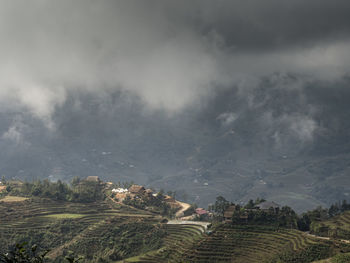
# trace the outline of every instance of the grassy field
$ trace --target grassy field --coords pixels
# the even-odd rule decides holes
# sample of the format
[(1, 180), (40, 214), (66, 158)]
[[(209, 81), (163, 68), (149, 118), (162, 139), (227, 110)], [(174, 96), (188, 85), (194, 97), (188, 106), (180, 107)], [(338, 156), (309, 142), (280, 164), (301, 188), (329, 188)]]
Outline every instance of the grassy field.
[(61, 213), (59, 214), (55, 214), (45, 215), (44, 217), (55, 219), (75, 219), (80, 218), (85, 216), (82, 214), (73, 214), (65, 213)]

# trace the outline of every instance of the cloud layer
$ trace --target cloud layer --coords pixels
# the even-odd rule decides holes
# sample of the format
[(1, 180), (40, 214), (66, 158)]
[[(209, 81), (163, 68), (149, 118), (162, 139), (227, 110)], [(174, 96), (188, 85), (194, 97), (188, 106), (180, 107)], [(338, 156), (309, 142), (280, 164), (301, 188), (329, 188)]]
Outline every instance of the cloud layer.
[(350, 8), (348, 1), (286, 1), (218, 1), (85, 1), (50, 1), (36, 0), (27, 2), (15, 1), (0, 1), (0, 98), (1, 102), (26, 108), (39, 118), (49, 120), (56, 106), (62, 105), (66, 98), (67, 90), (75, 89), (98, 93), (104, 90), (117, 89), (126, 89), (138, 95), (150, 106), (176, 112), (202, 96), (209, 94), (214, 87), (235, 85), (251, 78), (257, 78), (279, 71), (305, 75), (309, 78), (333, 80), (347, 74), (350, 62), (349, 39), (350, 19), (347, 12)]

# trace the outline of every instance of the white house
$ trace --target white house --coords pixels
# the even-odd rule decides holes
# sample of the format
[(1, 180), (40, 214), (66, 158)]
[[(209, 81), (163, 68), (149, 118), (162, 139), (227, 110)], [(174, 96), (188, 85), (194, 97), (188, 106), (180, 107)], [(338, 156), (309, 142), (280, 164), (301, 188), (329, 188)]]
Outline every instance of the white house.
[(120, 188), (116, 188), (112, 189), (112, 192), (115, 193), (127, 193), (128, 191), (128, 189)]

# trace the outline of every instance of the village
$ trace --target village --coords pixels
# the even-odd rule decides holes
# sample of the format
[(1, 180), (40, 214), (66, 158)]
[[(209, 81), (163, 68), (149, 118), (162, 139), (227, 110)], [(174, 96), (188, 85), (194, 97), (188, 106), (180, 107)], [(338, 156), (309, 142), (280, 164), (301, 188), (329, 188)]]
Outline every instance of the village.
[[(74, 188), (72, 195), (74, 197), (76, 193), (80, 193), (76, 200), (83, 202), (106, 198), (117, 204), (144, 210), (163, 217), (168, 221), (172, 223), (201, 222), (205, 222), (209, 224), (213, 222), (232, 224), (261, 223), (278, 224), (286, 225), (292, 223), (286, 222), (285, 218), (294, 218), (296, 215), (294, 211), (288, 207), (281, 208), (279, 204), (262, 199), (250, 200), (246, 205), (238, 205), (230, 202), (221, 196), (217, 197), (214, 205), (209, 205), (207, 209), (199, 207), (195, 204), (191, 204), (177, 200), (171, 193), (165, 194), (163, 190), (158, 191), (133, 183), (122, 183), (104, 182), (97, 176), (89, 176), (84, 179), (74, 178), (71, 183)], [(27, 182), (15, 181), (8, 182), (5, 187), (5, 181), (0, 184), (0, 192), (6, 193), (6, 189), (17, 192), (24, 191), (28, 183)], [(41, 190), (47, 183), (33, 183), (31, 195), (37, 195), (44, 194), (46, 190)], [(57, 193), (52, 196), (59, 196)], [(58, 185), (62, 184), (58, 181)]]
[[(229, 202), (222, 197), (218, 197), (216, 204), (209, 206), (208, 209), (198, 207), (194, 204), (185, 203), (175, 199), (174, 197), (163, 193), (163, 191), (158, 192), (140, 185), (132, 184), (128, 187), (116, 187), (116, 184), (109, 182), (104, 183), (96, 176), (90, 176), (85, 179), (86, 181), (95, 182), (104, 186), (106, 196), (116, 203), (133, 206), (139, 208), (167, 216), (174, 222), (185, 222), (189, 221), (204, 222), (220, 221), (226, 223), (232, 223), (237, 222), (242, 223), (246, 223), (258, 214), (262, 214), (277, 215), (282, 207), (279, 204), (261, 199), (257, 199), (255, 202), (251, 200), (247, 205), (243, 207)], [(156, 209), (161, 207), (168, 207), (167, 211), (172, 211), (169, 213), (162, 213), (162, 210)]]

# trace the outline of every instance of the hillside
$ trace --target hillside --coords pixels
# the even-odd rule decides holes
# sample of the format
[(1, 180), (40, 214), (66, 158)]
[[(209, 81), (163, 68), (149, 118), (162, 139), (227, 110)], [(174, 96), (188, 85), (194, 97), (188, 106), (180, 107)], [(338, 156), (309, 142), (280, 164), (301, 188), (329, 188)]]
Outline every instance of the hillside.
[[(172, 250), (167, 250), (159, 252), (155, 255), (151, 255), (136, 262), (165, 262), (166, 255), (170, 254), (171, 256), (168, 262), (235, 262), (239, 263), (252, 262), (274, 262), (275, 258), (287, 254), (298, 254), (312, 247), (325, 245), (327, 255), (332, 254), (332, 247), (331, 243), (328, 244), (316, 238), (310, 237), (299, 231), (252, 225), (250, 226), (239, 226), (219, 225), (212, 230), (211, 234), (207, 235), (200, 239), (194, 242), (182, 242), (178, 244), (172, 244), (176, 249), (176, 253)], [(309, 254), (310, 258), (320, 256)], [(295, 262), (293, 261), (282, 261), (285, 262)]]
[[(244, 206), (236, 205), (219, 196), (208, 210), (177, 201), (173, 196), (157, 193), (136, 184), (104, 182), (95, 176), (84, 179), (75, 178), (70, 185), (60, 182), (38, 181), (32, 182), (10, 181), (6, 182), (6, 190), (1, 193), (0, 202), (0, 255), (11, 249), (14, 244), (26, 242), (29, 247), (35, 244), (42, 250), (48, 250), (48, 262), (63, 263), (66, 256), (81, 257), (86, 263), (119, 262), (139, 262), (143, 263), (164, 262), (223, 262), (306, 263), (316, 260), (327, 259), (339, 253), (350, 252), (349, 229), (350, 205), (346, 201), (333, 205), (328, 209), (319, 208), (302, 215), (297, 215), (292, 208), (261, 199), (251, 200)], [(182, 218), (183, 214), (191, 215)], [(306, 232), (310, 227), (311, 233)], [(189, 222), (186, 218), (193, 218)]]
[(325, 236), (334, 238), (350, 240), (350, 211), (347, 211), (339, 215), (337, 215), (327, 220), (312, 223), (311, 228), (312, 232), (316, 234), (321, 236)]
[[(41, 248), (50, 250), (48, 257), (54, 262), (62, 262), (63, 257), (69, 255), (82, 256), (85, 262), (113, 262), (121, 260), (128, 262), (235, 262), (239, 263), (248, 262), (275, 262), (278, 258), (284, 262), (295, 262), (295, 257), (301, 259), (297, 263), (310, 262), (306, 259), (322, 259), (330, 257), (340, 251), (349, 251), (350, 245), (339, 243), (333, 240), (325, 240), (296, 230), (271, 226), (242, 224), (236, 225), (217, 223), (210, 230), (195, 222), (174, 223), (165, 221), (163, 217), (146, 211), (115, 203), (108, 199), (91, 203), (75, 203), (39, 198), (6, 197), (0, 201), (0, 247), (4, 250), (16, 242), (26, 241), (30, 244), (38, 244)], [(344, 218), (349, 217), (347, 212)]]
[[(91, 260), (97, 256), (105, 257), (108, 256), (119, 258), (134, 254), (160, 245), (156, 242), (152, 242), (157, 240), (157, 234), (161, 237), (163, 232), (156, 227), (160, 219), (148, 212), (124, 206), (118, 206), (111, 202), (105, 201), (84, 204), (80, 203), (59, 202), (46, 199), (33, 198), (22, 201), (0, 202), (0, 246), (3, 251), (16, 242), (21, 242), (25, 241), (31, 244), (36, 244), (41, 248), (50, 250), (48, 256), (53, 259), (66, 255), (72, 250), (78, 255), (83, 255), (86, 260)], [(110, 249), (105, 250), (109, 242), (121, 242), (122, 236), (118, 237), (111, 236), (111, 233), (117, 233), (118, 231), (123, 233), (124, 239), (131, 230), (132, 236), (136, 231), (141, 235), (156, 236), (155, 240), (150, 239), (151, 244), (124, 244), (124, 248), (121, 248), (117, 251), (112, 251), (114, 246)], [(133, 242), (132, 237), (129, 242)]]

